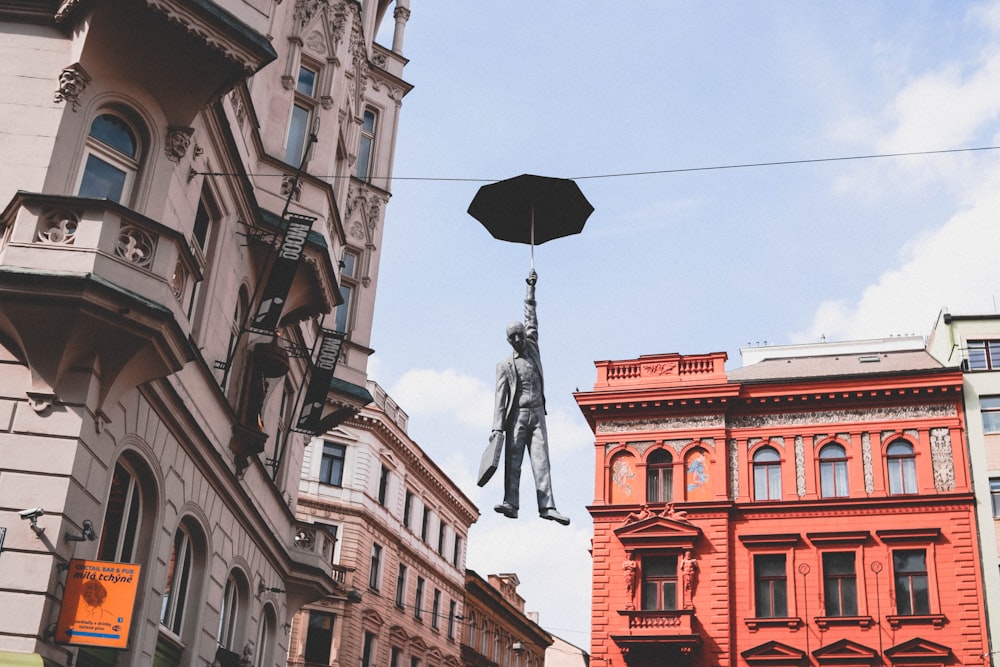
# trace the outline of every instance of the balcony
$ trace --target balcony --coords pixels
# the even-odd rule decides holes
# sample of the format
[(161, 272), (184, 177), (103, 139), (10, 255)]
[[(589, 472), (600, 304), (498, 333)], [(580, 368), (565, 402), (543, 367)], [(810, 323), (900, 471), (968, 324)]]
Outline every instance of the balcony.
[(183, 234), (107, 200), (17, 193), (0, 216), (0, 294), (5, 302), (0, 329), (18, 344), (32, 371), (32, 389), (28, 394), (37, 410), (54, 401), (65, 368), (81, 359), (95, 357), (101, 368), (100, 407), (117, 391), (175, 372), (196, 356), (190, 346), (185, 309), (201, 276)]
[(626, 655), (637, 659), (641, 656), (646, 656), (652, 659), (667, 659), (671, 657), (688, 656), (701, 644), (701, 637), (692, 631), (693, 608), (680, 610), (618, 610), (619, 615), (627, 617), (628, 623), (628, 634), (611, 634), (612, 639)]

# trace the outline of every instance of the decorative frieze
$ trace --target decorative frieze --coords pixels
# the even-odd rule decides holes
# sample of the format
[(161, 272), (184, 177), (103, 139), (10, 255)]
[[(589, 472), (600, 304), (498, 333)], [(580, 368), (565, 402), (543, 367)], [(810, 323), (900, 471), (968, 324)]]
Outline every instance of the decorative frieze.
[(632, 431), (638, 432), (649, 431), (676, 430), (706, 428), (719, 428), (724, 427), (724, 415), (704, 415), (702, 416), (695, 416), (672, 418), (627, 419), (617, 420), (602, 420), (597, 425), (597, 433), (618, 433)]
[(145, 269), (151, 268), (156, 242), (155, 236), (133, 225), (123, 224), (119, 233), (119, 237), (114, 249), (116, 256)]
[(952, 403), (941, 403), (906, 406), (891, 406), (863, 409), (855, 409), (791, 412), (736, 416), (728, 420), (727, 426), (731, 428), (758, 428), (772, 426), (812, 425), (854, 422), (864, 423), (913, 419), (947, 417), (956, 415), (956, 406)]

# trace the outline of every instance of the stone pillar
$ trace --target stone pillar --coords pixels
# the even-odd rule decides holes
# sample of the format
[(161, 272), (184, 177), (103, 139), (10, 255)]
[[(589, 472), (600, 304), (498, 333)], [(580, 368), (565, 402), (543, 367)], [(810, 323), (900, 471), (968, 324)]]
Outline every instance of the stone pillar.
[(410, 10), (408, 6), (408, 0), (397, 0), (394, 12), (395, 26), (392, 48), (393, 52), (402, 55), (405, 26), (410, 16)]

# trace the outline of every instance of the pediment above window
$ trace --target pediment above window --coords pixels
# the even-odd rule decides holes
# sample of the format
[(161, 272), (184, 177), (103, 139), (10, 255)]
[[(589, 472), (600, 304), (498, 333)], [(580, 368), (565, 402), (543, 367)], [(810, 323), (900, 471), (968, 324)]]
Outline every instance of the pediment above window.
[(615, 534), (626, 548), (631, 549), (646, 547), (666, 547), (691, 548), (700, 535), (700, 529), (687, 521), (685, 512), (674, 510), (670, 505), (658, 512), (643, 507), (640, 511), (631, 513), (621, 527), (614, 530)]
[(362, 619), (363, 624), (366, 628), (377, 629), (381, 628), (385, 622), (382, 616), (378, 612), (373, 609), (368, 609), (363, 612)]
[(842, 639), (836, 642), (813, 651), (813, 655), (820, 664), (834, 664), (841, 665), (845, 664), (870, 665), (878, 662), (878, 652), (875, 650), (856, 642), (846, 639)]
[(770, 641), (740, 653), (748, 664), (754, 667), (770, 665), (800, 665), (806, 660), (806, 653), (800, 649), (775, 641)]
[(946, 646), (918, 637), (884, 650), (886, 656), (894, 663), (916, 663), (941, 664), (952, 659), (952, 650)]

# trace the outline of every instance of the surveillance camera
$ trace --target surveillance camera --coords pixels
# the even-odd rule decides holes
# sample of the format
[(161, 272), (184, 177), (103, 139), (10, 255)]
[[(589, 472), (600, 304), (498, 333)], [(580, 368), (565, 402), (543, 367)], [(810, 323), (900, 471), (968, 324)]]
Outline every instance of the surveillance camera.
[(19, 515), (22, 519), (34, 521), (45, 514), (45, 510), (40, 507), (36, 507), (29, 509), (23, 510), (19, 512)]

